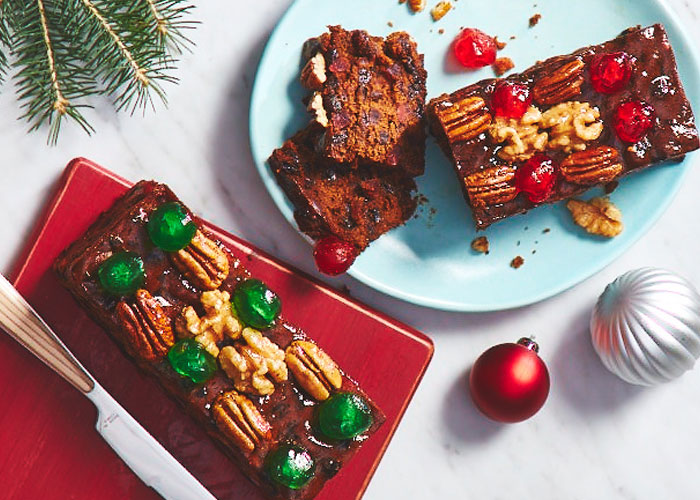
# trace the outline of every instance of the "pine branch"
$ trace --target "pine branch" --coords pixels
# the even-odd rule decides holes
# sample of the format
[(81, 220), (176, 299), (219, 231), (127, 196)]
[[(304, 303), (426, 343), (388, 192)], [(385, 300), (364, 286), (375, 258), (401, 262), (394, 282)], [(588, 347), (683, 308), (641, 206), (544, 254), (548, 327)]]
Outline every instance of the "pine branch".
[(7, 18), (13, 31), (12, 42), (13, 52), (16, 56), (15, 65), (20, 68), (16, 76), (19, 96), (24, 112), (22, 118), (30, 122), (30, 130), (36, 130), (45, 124), (49, 125), (48, 143), (55, 144), (64, 118), (68, 117), (78, 123), (89, 135), (93, 130), (79, 111), (86, 106), (76, 102), (96, 92), (95, 82), (71, 48), (71, 33), (76, 29), (69, 3), (64, 0), (5, 0), (4, 8), (12, 9), (12, 15)]
[[(64, 118), (70, 118), (81, 126), (88, 134), (93, 130), (81, 113), (82, 108), (90, 107), (85, 99), (96, 94), (112, 96), (117, 110), (153, 107), (153, 94), (165, 102), (164, 84), (178, 82), (172, 74), (176, 61), (172, 55), (190, 47), (191, 43), (185, 33), (197, 24), (188, 18), (194, 7), (185, 0), (0, 0), (0, 82), (8, 63), (19, 69), (15, 76), (25, 119), (30, 123), (32, 131), (48, 123), (50, 144), (56, 142)], [(5, 48), (10, 48), (11, 59), (6, 58)]]

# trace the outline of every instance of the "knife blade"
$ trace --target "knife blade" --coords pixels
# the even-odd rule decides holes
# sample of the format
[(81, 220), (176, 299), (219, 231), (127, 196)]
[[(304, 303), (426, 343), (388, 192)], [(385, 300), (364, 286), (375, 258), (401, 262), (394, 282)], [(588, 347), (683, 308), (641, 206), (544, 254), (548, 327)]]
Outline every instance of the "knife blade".
[(4, 276), (0, 275), (0, 327), (7, 333), (91, 400), (98, 410), (97, 431), (135, 474), (148, 486), (152, 488), (167, 500), (216, 500), (214, 496), (190, 473), (114, 399), (109, 394), (80, 363), (60, 339)]

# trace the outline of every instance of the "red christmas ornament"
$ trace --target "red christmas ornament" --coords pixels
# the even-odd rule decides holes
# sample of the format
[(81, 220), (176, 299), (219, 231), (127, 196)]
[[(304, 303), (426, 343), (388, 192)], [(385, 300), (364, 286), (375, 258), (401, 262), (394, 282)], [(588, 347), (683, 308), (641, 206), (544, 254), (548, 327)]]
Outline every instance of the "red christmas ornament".
[(314, 257), (317, 267), (321, 272), (330, 276), (336, 276), (346, 272), (356, 259), (357, 252), (354, 246), (334, 236), (328, 236), (319, 240), (316, 244), (314, 250)]
[(548, 396), (550, 385), (549, 373), (545, 364), (537, 354), (539, 347), (534, 341), (528, 338), (522, 338), (516, 343), (506, 343), (495, 346), (487, 350), (477, 359), (472, 368), (469, 379), (471, 395), (475, 404), (487, 417), (500, 422), (513, 423), (525, 420), (536, 414), (544, 404)]

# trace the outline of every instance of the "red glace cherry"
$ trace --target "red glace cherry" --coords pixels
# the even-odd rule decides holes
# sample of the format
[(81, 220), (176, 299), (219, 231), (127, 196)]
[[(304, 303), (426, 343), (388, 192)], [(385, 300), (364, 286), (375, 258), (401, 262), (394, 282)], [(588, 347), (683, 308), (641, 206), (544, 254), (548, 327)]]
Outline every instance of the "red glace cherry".
[(462, 30), (455, 40), (453, 46), (454, 53), (457, 59), (464, 67), (472, 69), (479, 68), (493, 64), (496, 58), (497, 47), (494, 38), (477, 29), (471, 28), (467, 28)]
[(516, 173), (516, 186), (518, 190), (524, 193), (531, 202), (536, 203), (540, 203), (544, 201), (552, 194), (557, 178), (557, 166), (551, 158), (544, 154), (536, 154), (519, 167)]
[(501, 81), (496, 85), (491, 98), (491, 106), (496, 116), (518, 119), (522, 117), (530, 106), (532, 101), (529, 88), (526, 84), (508, 81)]
[(635, 143), (642, 139), (653, 126), (655, 117), (655, 111), (652, 105), (642, 101), (636, 100), (632, 100), (620, 104), (615, 113), (613, 124), (615, 130), (619, 138), (623, 141), (631, 143)]
[(319, 271), (330, 276), (336, 276), (346, 272), (353, 263), (357, 255), (357, 252), (354, 246), (346, 242), (335, 236), (327, 236), (317, 241), (314, 250), (314, 258)]
[(591, 60), (590, 67), (591, 82), (593, 87), (597, 92), (605, 94), (612, 94), (618, 92), (626, 87), (632, 75), (632, 58), (625, 52), (617, 52), (613, 53), (597, 55)]

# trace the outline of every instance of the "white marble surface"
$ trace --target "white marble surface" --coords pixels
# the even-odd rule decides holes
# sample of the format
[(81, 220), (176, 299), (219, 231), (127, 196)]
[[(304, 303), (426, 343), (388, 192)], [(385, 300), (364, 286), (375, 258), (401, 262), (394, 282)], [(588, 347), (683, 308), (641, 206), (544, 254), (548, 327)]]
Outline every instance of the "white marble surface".
[[(663, 265), (700, 284), (700, 237), (695, 214), (700, 210), (700, 169), (692, 172), (671, 207), (651, 231), (611, 266), (572, 290), (543, 303), (515, 311), (469, 315), (432, 311), (391, 299), (347, 278), (333, 283), (347, 283), (353, 295), (429, 334), (437, 345), (434, 360), (366, 494), (366, 499), (592, 499), (698, 499), (696, 475), (700, 465), (698, 442), (700, 372), (692, 372), (676, 382), (656, 389), (640, 389), (625, 384), (603, 370), (588, 341), (587, 319), (594, 300), (608, 282), (626, 270), (645, 265)], [(291, 0), (243, 1), (210, 0), (200, 3), (196, 16), (204, 22), (194, 34), (197, 46), (180, 71), (181, 85), (169, 90), (171, 107), (142, 117), (115, 116), (106, 105), (91, 114), (98, 132), (90, 139), (77, 130), (66, 130), (58, 147), (46, 147), (43, 135), (25, 135), (25, 124), (14, 120), (21, 113), (8, 88), (0, 96), (0, 157), (3, 179), (0, 183), (0, 205), (5, 221), (0, 242), (0, 267), (7, 271), (65, 163), (75, 156), (86, 156), (131, 179), (155, 178), (167, 183), (201, 215), (309, 272), (315, 272), (307, 245), (284, 220), (264, 190), (249, 154), (247, 128), (248, 99), (256, 65), (266, 37)], [(464, 375), (471, 363), (487, 346), (535, 333), (544, 359), (549, 363), (553, 385), (548, 403), (540, 414), (524, 424), (504, 426), (489, 422), (477, 413), (468, 398)], [(696, 41), (700, 44), (700, 0), (670, 0)]]

